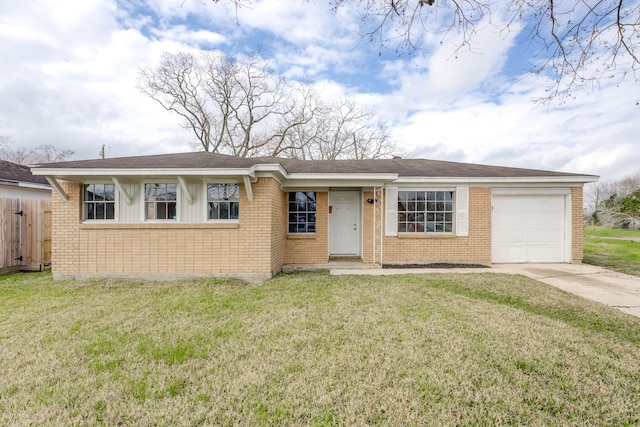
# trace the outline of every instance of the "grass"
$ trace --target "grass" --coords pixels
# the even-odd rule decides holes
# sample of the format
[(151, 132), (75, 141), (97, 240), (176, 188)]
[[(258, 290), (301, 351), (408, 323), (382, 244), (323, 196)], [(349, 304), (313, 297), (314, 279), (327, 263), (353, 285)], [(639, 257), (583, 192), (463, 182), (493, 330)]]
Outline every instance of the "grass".
[(626, 230), (595, 227), (585, 227), (584, 256), (583, 262), (600, 266), (624, 273), (640, 276), (640, 230)]
[(640, 425), (640, 319), (585, 300), (524, 277), (493, 274), (332, 277), (324, 273), (283, 274), (259, 286), (226, 280), (201, 280), (174, 282), (92, 281), (53, 281), (47, 273), (0, 276), (0, 425), (290, 425), (321, 426), (344, 425), (532, 425)]
[(605, 227), (599, 227), (589, 226), (584, 228), (585, 237), (593, 238), (596, 237), (607, 237), (626, 238), (630, 237), (633, 238), (640, 238), (640, 230), (617, 229)]

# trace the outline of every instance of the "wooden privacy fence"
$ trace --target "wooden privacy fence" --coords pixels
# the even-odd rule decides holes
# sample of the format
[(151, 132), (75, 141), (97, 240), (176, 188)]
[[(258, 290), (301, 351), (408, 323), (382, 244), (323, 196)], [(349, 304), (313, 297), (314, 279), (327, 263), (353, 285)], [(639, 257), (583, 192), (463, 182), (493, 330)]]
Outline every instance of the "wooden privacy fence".
[(18, 271), (39, 271), (50, 266), (51, 260), (51, 201), (40, 199), (26, 199), (0, 198), (0, 274)]

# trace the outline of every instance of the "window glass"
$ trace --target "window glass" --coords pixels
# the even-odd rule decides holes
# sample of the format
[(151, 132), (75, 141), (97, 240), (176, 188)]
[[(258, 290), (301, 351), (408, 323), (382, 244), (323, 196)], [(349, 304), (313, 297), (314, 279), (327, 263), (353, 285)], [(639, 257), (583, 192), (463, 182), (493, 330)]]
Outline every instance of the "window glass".
[(449, 233), (453, 232), (453, 191), (398, 191), (398, 232), (425, 233)]
[(83, 218), (86, 220), (115, 220), (115, 184), (85, 184), (83, 194)]
[(207, 187), (208, 215), (208, 219), (213, 220), (237, 220), (239, 217), (239, 184), (225, 184), (209, 183)]
[(177, 184), (173, 183), (153, 183), (151, 184), (145, 184), (145, 218), (148, 220), (152, 220), (156, 219), (161, 220), (176, 220), (177, 196)]
[(289, 233), (315, 233), (316, 229), (316, 192), (289, 192), (289, 199), (288, 229)]

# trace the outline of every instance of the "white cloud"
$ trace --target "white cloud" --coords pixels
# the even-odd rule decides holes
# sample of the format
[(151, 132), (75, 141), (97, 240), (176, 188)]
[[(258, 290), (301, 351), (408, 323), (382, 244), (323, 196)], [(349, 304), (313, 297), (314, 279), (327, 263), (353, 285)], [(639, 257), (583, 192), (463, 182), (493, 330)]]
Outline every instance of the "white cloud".
[[(21, 10), (15, 1), (9, 15), (11, 26), (3, 22), (0, 32), (0, 52), (13, 60), (1, 63), (0, 96), (5, 102), (0, 104), (0, 134), (11, 136), (16, 145), (34, 147), (43, 144), (53, 144), (61, 148), (71, 148), (76, 154), (76, 158), (96, 157), (101, 145), (106, 144), (114, 154), (138, 154), (145, 152), (188, 150), (187, 135), (178, 125), (178, 120), (146, 98), (136, 88), (138, 67), (156, 61), (159, 49), (136, 30), (119, 29), (115, 15), (115, 8), (111, 2), (85, 2), (61, 4), (45, 1), (39, 4), (24, 2)], [(173, 148), (166, 146), (169, 139)]]
[[(233, 53), (246, 50), (249, 43), (263, 41), (276, 56), (278, 68), (289, 77), (315, 79), (324, 98), (355, 96), (366, 105), (374, 105), (391, 126), (396, 140), (411, 154), (429, 158), (600, 174), (608, 180), (630, 174), (640, 166), (640, 152), (636, 147), (640, 130), (636, 85), (629, 81), (617, 87), (611, 86), (560, 105), (536, 106), (530, 99), (544, 95), (544, 88), (528, 77), (518, 81), (504, 75), (504, 65), (517, 33), (501, 34), (486, 30), (477, 34), (475, 52), (463, 52), (455, 59), (452, 38), (440, 46), (437, 34), (427, 35), (431, 52), (419, 52), (413, 58), (377, 57), (375, 45), (367, 45), (353, 32), (359, 16), (346, 7), (336, 17), (325, 4), (302, 1), (288, 2), (264, 0), (238, 12), (227, 2), (212, 3), (193, 0), (136, 0), (125, 2), (106, 0), (75, 0), (71, 1), (35, 0), (27, 2), (4, 2), (0, 19), (0, 135), (11, 135), (16, 145), (34, 146), (49, 143), (76, 151), (76, 158), (96, 158), (103, 143), (109, 156), (188, 151), (193, 137), (179, 126), (179, 119), (135, 89), (139, 67), (156, 64), (163, 52), (184, 50), (196, 52), (201, 48), (221, 48)], [(360, 93), (336, 77), (338, 72), (360, 81), (387, 78), (395, 90)], [(384, 66), (382, 74), (369, 74), (377, 65)], [(250, 38), (257, 29), (262, 39)]]
[(153, 30), (152, 32), (154, 36), (163, 41), (173, 41), (187, 45), (200, 47), (205, 49), (214, 47), (228, 42), (227, 37), (219, 33), (205, 30), (191, 30), (184, 25), (176, 25), (163, 30)]
[(419, 156), (452, 160), (602, 175), (610, 178), (624, 176), (640, 164), (640, 155), (631, 146), (639, 128), (635, 119), (637, 111), (629, 83), (627, 88), (610, 87), (596, 93), (579, 97), (572, 106), (535, 106), (528, 97), (510, 98), (501, 103), (481, 102), (459, 105), (446, 110), (427, 109), (413, 114), (408, 121), (395, 129), (397, 137), (410, 151)]

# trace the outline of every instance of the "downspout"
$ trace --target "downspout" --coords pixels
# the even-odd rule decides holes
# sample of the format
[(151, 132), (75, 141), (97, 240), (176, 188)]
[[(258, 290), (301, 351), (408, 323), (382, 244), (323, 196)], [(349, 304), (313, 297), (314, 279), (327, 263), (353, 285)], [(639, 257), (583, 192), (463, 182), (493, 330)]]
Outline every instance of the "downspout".
[(384, 196), (385, 192), (383, 186), (380, 191), (381, 220), (380, 221), (380, 266), (383, 267), (383, 261), (384, 229), (384, 223), (382, 219), (387, 214), (383, 211), (383, 206), (386, 206), (386, 200), (384, 200)]

